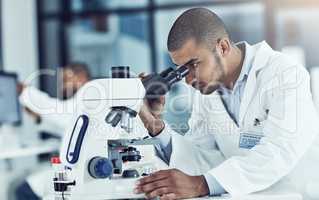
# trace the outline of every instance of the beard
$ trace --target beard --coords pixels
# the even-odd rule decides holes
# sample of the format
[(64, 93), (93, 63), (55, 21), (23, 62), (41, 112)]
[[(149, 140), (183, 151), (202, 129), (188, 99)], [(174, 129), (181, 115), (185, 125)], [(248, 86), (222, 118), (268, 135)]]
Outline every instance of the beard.
[(197, 81), (193, 84), (191, 85), (196, 89), (197, 89), (202, 93), (200, 94), (207, 95), (211, 94), (214, 92), (222, 85), (222, 80), (226, 79), (225, 78), (225, 75), (224, 66), (222, 65), (220, 57), (218, 55), (214, 54), (214, 55), (216, 62), (216, 69), (211, 76), (212, 77), (215, 79), (208, 83), (200, 82), (201, 81), (197, 82)]
[(214, 92), (220, 87), (220, 84), (218, 83), (212, 83), (214, 84), (210, 84), (203, 88), (199, 90), (201, 93), (201, 94), (206, 95), (212, 94)]
[(201, 94), (207, 95), (212, 93), (220, 87), (220, 86), (219, 82), (207, 83), (199, 81), (195, 81), (197, 82), (192, 83), (192, 87), (197, 90), (198, 90), (202, 93)]

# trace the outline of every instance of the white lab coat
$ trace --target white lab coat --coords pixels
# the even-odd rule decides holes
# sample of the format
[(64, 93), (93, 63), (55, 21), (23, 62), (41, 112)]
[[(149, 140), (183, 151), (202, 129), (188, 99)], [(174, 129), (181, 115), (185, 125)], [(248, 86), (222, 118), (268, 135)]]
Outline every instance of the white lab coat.
[(34, 112), (40, 115), (42, 121), (38, 128), (39, 130), (44, 131), (48, 131), (59, 136), (63, 137), (65, 130), (65, 128), (69, 126), (76, 109), (77, 101), (77, 93), (71, 98), (67, 100), (61, 100), (57, 98), (51, 97), (46, 93), (38, 89), (31, 86), (27, 86), (23, 91), (19, 98), (20, 103), (24, 106), (27, 107)]
[[(319, 174), (317, 170), (319, 166), (318, 138), (319, 122), (310, 91), (310, 82), (308, 73), (304, 67), (296, 64), (284, 55), (271, 49), (266, 43), (262, 42), (253, 46), (255, 53), (253, 65), (248, 77), (240, 108), (238, 127), (228, 114), (221, 100), (220, 96), (216, 93), (204, 96), (197, 92), (194, 96), (193, 112), (189, 122), (190, 130), (184, 137), (172, 132), (169, 127), (163, 130), (172, 133), (172, 152), (170, 162), (170, 167), (178, 168), (189, 174), (196, 175), (208, 173), (214, 176), (227, 192), (235, 196), (247, 194), (263, 190), (275, 184), (289, 185), (293, 187), (292, 190), (303, 193), (306, 200), (312, 196), (311, 185), (315, 180), (319, 180)], [(240, 132), (255, 132), (263, 136), (259, 144), (250, 149), (239, 148)], [(261, 122), (257, 125), (253, 125), (257, 119)]]

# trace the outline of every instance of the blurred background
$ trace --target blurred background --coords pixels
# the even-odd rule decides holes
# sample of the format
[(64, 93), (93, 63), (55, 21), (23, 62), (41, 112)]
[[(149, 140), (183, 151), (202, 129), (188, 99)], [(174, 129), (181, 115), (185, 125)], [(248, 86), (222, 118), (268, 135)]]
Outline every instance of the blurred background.
[[(0, 52), (0, 69), (9, 72), (13, 72), (17, 74), (20, 81), (32, 79), (31, 84), (53, 97), (61, 98), (59, 92), (60, 82), (58, 76), (58, 71), (69, 63), (78, 62), (83, 62), (87, 64), (92, 76), (96, 78), (109, 76), (110, 67), (120, 65), (129, 66), (136, 75), (142, 72), (158, 72), (173, 65), (167, 52), (166, 41), (169, 30), (176, 18), (185, 10), (194, 7), (206, 7), (217, 13), (224, 21), (234, 42), (245, 41), (252, 44), (265, 40), (275, 49), (289, 54), (304, 65), (311, 72), (314, 97), (317, 104), (317, 96), (319, 76), (316, 68), (319, 64), (319, 41), (317, 37), (319, 33), (319, 0), (313, 0), (0, 0), (1, 11), (0, 20), (1, 25)], [(21, 182), (28, 176), (42, 167), (48, 165), (48, 157), (58, 153), (58, 146), (60, 137), (53, 133), (57, 130), (47, 131), (39, 130), (33, 120), (22, 110), (22, 123), (18, 125), (2, 125), (0, 132), (0, 186), (0, 199), (15, 199), (17, 190)], [(167, 107), (164, 117), (169, 123), (174, 124), (174, 128), (182, 134), (186, 131), (188, 127), (186, 122), (190, 115), (192, 99), (185, 96), (176, 97), (192, 91), (182, 83), (175, 86), (167, 98), (175, 100)], [(39, 69), (43, 70), (41, 76), (34, 75)], [(29, 147), (30, 152), (18, 148)]]

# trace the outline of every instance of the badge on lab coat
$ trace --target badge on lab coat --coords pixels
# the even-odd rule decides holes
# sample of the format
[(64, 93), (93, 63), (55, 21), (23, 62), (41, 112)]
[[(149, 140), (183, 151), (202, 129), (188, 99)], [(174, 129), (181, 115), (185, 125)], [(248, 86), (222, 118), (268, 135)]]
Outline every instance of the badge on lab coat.
[(250, 149), (259, 144), (261, 139), (263, 136), (263, 126), (261, 122), (257, 119), (255, 119), (254, 123), (254, 127), (249, 131), (241, 131), (240, 134), (239, 144), (239, 148)]
[(260, 140), (264, 136), (259, 133), (255, 132), (242, 132), (244, 133), (240, 133), (239, 148), (251, 149), (252, 148), (256, 145), (259, 144)]

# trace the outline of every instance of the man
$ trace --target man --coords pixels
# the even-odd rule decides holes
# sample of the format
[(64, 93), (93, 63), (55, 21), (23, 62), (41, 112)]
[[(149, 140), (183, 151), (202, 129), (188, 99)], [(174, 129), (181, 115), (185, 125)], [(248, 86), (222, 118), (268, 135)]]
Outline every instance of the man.
[(310, 179), (318, 172), (311, 171), (309, 167), (318, 165), (317, 156), (311, 157), (311, 153), (315, 151), (318, 131), (316, 126), (319, 122), (310, 91), (309, 75), (305, 69), (282, 54), (273, 50), (264, 42), (252, 46), (245, 42), (234, 44), (231, 40), (221, 19), (214, 13), (207, 9), (201, 8), (195, 8), (186, 11), (175, 21), (168, 35), (168, 51), (173, 62), (178, 66), (188, 63), (189, 72), (185, 82), (200, 92), (195, 93), (192, 115), (189, 122), (190, 130), (184, 137), (174, 133), (166, 123), (160, 118), (164, 103), (163, 97), (158, 101), (146, 102), (139, 114), (150, 135), (159, 139), (162, 143), (156, 147), (161, 158), (167, 162), (172, 169), (157, 172), (147, 177), (141, 179), (136, 183), (135, 193), (145, 193), (149, 199), (158, 196), (162, 199), (179, 199), (210, 195), (220, 195), (226, 193), (233, 195), (243, 195), (263, 190), (273, 186), (279, 188), (289, 182), (293, 190), (304, 194), (305, 199), (310, 196), (309, 190), (307, 194), (304, 189), (311, 187)]
[(59, 71), (57, 84), (59, 93), (58, 94), (59, 98), (52, 98), (47, 94), (31, 86), (21, 84), (19, 89), (20, 97), (20, 102), (26, 109), (28, 113), (35, 118), (38, 123), (43, 122), (43, 124), (56, 127), (62, 134), (64, 130), (72, 116), (74, 107), (76, 103), (73, 97), (81, 87), (91, 79), (90, 72), (87, 65), (83, 63), (79, 63), (75, 62), (65, 66)]
[[(73, 63), (63, 67), (58, 76), (59, 80), (61, 80), (62, 85), (58, 83), (59, 88), (61, 95), (61, 100), (57, 98), (52, 98), (47, 94), (33, 87), (24, 85), (21, 84), (18, 89), (20, 93), (20, 103), (25, 107), (27, 111), (39, 124), (39, 129), (51, 132), (56, 132), (62, 137), (72, 117), (72, 109), (75, 109), (76, 103), (76, 93), (81, 87), (91, 79), (90, 71), (85, 63)], [(16, 192), (16, 198), (19, 200), (36, 200), (41, 198), (44, 194), (48, 176), (51, 172), (48, 170), (41, 170), (41, 171), (30, 175), (24, 182), (17, 187)]]

